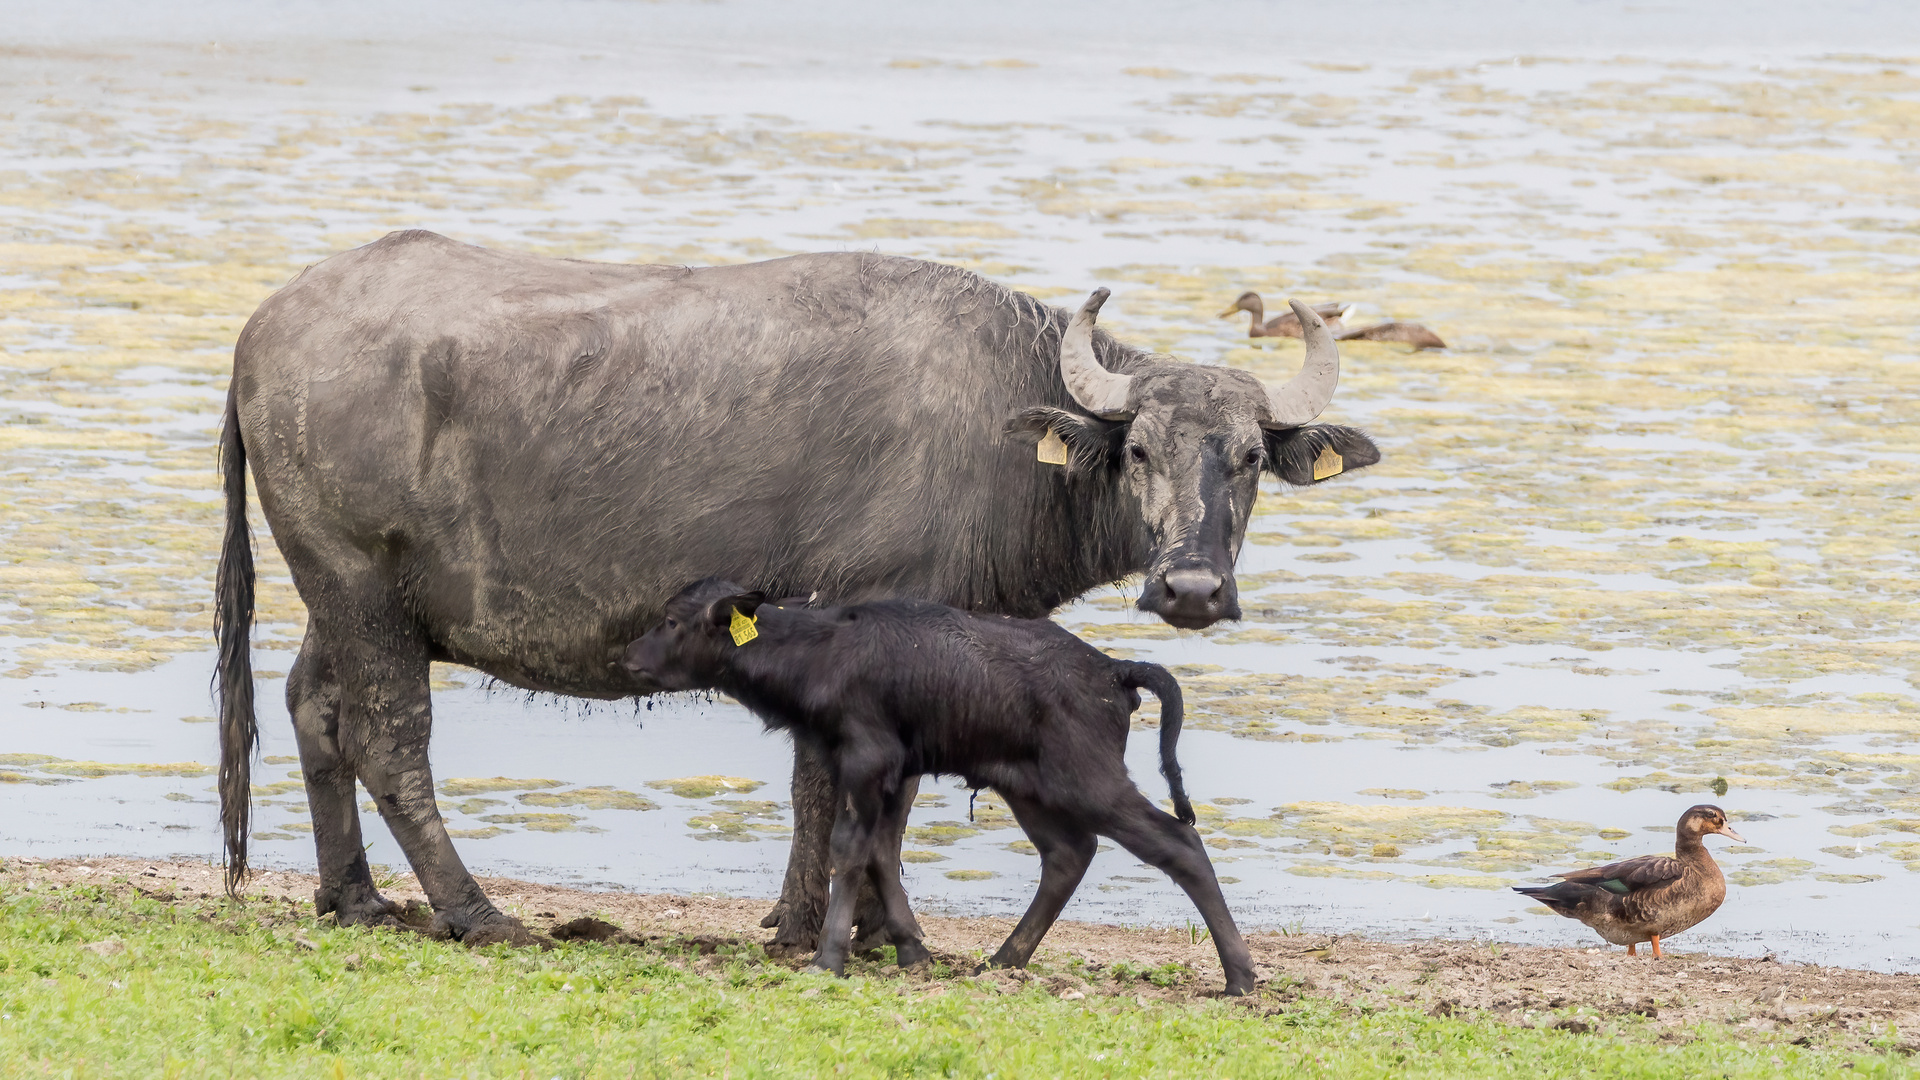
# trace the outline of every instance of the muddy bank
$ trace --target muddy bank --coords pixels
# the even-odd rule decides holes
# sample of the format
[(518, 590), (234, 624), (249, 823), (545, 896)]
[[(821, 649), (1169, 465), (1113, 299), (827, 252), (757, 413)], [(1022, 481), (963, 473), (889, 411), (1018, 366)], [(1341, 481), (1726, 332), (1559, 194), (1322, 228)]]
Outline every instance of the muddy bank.
[[(1279, 1012), (1303, 996), (1335, 999), (1358, 1009), (1412, 1007), (1440, 1015), (1482, 1014), (1494, 1022), (1604, 1034), (1637, 1025), (1651, 1026), (1664, 1041), (1689, 1042), (1705, 1024), (1742, 1038), (1810, 1045), (1920, 1051), (1920, 981), (1911, 976), (1686, 952), (1684, 941), (1663, 960), (1628, 956), (1620, 948), (1548, 948), (1487, 942), (1431, 941), (1404, 944), (1268, 931), (1249, 938), (1264, 983), (1247, 1007)], [(1005, 991), (1036, 979), (1056, 995), (1119, 996), (1177, 1003), (1218, 996), (1222, 980), (1211, 944), (1180, 928), (1130, 928), (1075, 922), (1059, 923), (1036, 955), (1034, 971), (967, 976), (1012, 928), (1012, 919), (921, 917), (929, 945), (948, 970), (906, 977), (929, 984), (929, 990)], [(566, 926), (589, 915), (618, 929), (618, 940), (639, 946), (758, 943), (770, 935), (757, 924), (769, 900), (588, 891), (500, 878), (482, 878), (493, 900), (542, 935), (571, 936)], [(57, 885), (94, 884), (111, 895), (133, 893), (188, 906), (220, 897), (220, 868), (201, 862), (127, 859), (0, 860), (0, 893)], [(249, 903), (286, 906), (304, 916), (317, 880), (312, 875), (272, 870), (255, 876), (245, 892)], [(407, 875), (382, 884), (396, 901), (425, 900)], [(886, 977), (892, 969), (856, 961), (858, 974)]]

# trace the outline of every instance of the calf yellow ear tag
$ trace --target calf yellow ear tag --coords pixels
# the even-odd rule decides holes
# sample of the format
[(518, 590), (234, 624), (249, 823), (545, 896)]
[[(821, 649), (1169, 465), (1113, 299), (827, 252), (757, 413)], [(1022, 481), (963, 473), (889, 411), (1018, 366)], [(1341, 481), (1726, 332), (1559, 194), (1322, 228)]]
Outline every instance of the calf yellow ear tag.
[(1068, 465), (1068, 447), (1050, 427), (1037, 446), (1037, 458), (1040, 462), (1060, 466)]
[(1328, 445), (1313, 462), (1312, 475), (1313, 480), (1318, 481), (1340, 474), (1344, 468), (1344, 461), (1341, 455)]
[(757, 617), (748, 617), (736, 608), (731, 616), (730, 627), (731, 638), (736, 646), (742, 646), (758, 638)]

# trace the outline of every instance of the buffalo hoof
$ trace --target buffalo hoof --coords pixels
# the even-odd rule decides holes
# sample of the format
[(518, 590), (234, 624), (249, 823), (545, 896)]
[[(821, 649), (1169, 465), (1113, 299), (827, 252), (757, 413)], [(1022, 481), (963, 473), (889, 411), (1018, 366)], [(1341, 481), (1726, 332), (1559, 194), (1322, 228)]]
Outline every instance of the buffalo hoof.
[(844, 958), (837, 961), (826, 959), (816, 956), (813, 962), (808, 965), (808, 970), (828, 973), (840, 977), (845, 977), (845, 962)]
[(895, 945), (897, 963), (900, 968), (905, 969), (928, 963), (931, 958), (929, 950), (921, 942), (913, 941)]
[(495, 912), (465, 926), (449, 918), (445, 912), (436, 912), (433, 921), (434, 936), (450, 937), (472, 948), (498, 944), (507, 944), (517, 947), (526, 947), (538, 944), (537, 940), (517, 919)]
[(315, 891), (316, 914), (323, 917), (331, 912), (339, 926), (389, 926), (400, 925), (400, 906), (380, 895), (371, 885), (356, 884), (340, 888), (323, 887)]
[(818, 933), (822, 916), (816, 911), (808, 929), (808, 920), (796, 914), (784, 899), (761, 922), (762, 927), (777, 928), (774, 937), (763, 946), (768, 956), (777, 959), (797, 959), (813, 955), (819, 948)]
[(1228, 980), (1225, 991), (1226, 996), (1235, 997), (1244, 996), (1254, 991), (1256, 983), (1252, 977)]

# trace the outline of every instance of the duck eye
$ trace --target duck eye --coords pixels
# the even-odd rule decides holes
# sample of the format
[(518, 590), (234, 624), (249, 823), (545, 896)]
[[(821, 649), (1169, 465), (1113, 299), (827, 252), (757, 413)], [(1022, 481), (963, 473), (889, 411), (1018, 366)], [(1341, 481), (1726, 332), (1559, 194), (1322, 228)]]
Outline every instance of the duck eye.
[(1147, 462), (1149, 456), (1146, 450), (1138, 444), (1132, 444), (1128, 446), (1128, 453), (1131, 460), (1136, 463), (1143, 464)]

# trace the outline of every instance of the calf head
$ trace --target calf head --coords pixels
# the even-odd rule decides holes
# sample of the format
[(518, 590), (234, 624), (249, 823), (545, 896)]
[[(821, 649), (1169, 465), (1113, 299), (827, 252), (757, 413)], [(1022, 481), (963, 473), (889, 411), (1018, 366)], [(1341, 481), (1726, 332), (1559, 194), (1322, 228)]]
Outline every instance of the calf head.
[(720, 578), (709, 577), (686, 587), (667, 602), (663, 621), (629, 645), (620, 662), (648, 692), (700, 690), (714, 688), (724, 673), (730, 651), (737, 648), (732, 628), (736, 618), (751, 621), (765, 596)]
[(1154, 550), (1136, 606), (1179, 628), (1197, 629), (1240, 616), (1234, 570), (1263, 469), (1293, 484), (1311, 484), (1379, 461), (1379, 452), (1365, 434), (1353, 428), (1310, 424), (1331, 399), (1338, 382), (1338, 349), (1322, 317), (1298, 301), (1289, 301), (1303, 328), (1307, 357), (1301, 373), (1283, 386), (1269, 387), (1250, 374), (1228, 368), (1200, 366), (1155, 354), (1123, 374), (1106, 369), (1095, 356), (1094, 322), (1109, 290), (1097, 289), (1070, 322), (1061, 342), (1060, 371), (1069, 395), (1084, 412), (1050, 408), (1025, 409), (1008, 428), (1036, 439), (1049, 431), (1069, 446), (1069, 471), (1101, 474), (1123, 485), (1135, 502)]

